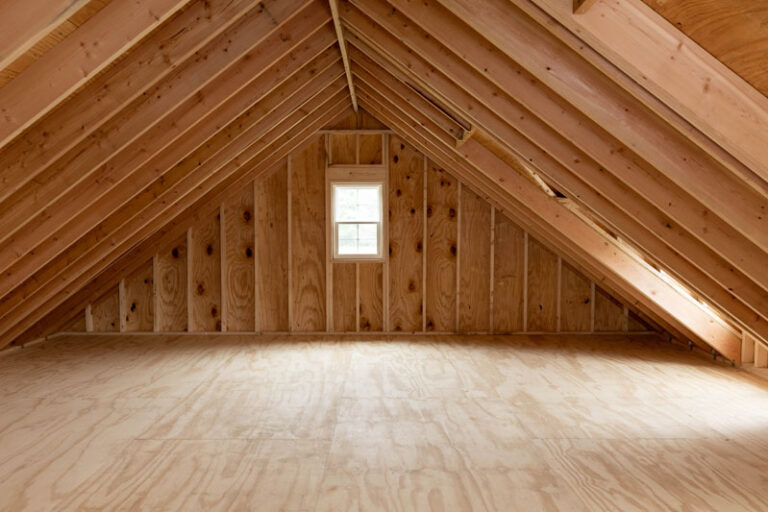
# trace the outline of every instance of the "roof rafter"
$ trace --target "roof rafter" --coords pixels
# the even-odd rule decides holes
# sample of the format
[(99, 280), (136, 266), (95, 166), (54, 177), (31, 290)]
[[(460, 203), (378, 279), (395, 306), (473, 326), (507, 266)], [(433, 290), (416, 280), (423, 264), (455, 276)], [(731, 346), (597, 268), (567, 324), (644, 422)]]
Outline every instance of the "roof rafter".
[[(599, 262), (602, 273), (614, 286), (619, 285), (625, 294), (629, 293), (638, 302), (681, 330), (694, 340), (700, 339), (716, 348), (728, 358), (738, 361), (740, 356), (740, 340), (734, 333), (716, 322), (651, 271), (620, 251), (605, 238), (553, 199), (548, 197), (476, 141), (472, 138), (458, 151), (464, 159), (506, 191), (509, 197), (521, 203), (523, 211), (529, 211), (529, 216), (538, 217), (539, 223), (548, 225), (582, 252), (581, 261)], [(383, 93), (377, 93), (376, 99), (383, 103), (391, 102), (393, 96)], [(459, 177), (468, 177), (460, 169), (448, 168), (458, 173)], [(451, 147), (445, 151), (457, 151)], [(400, 108), (409, 108), (401, 104)]]
[[(257, 140), (253, 140), (245, 151), (228, 157), (227, 170), (220, 169), (212, 173), (206, 173), (201, 182), (193, 187), (193, 192), (185, 195), (159, 213), (152, 214), (152, 218), (160, 222), (156, 225), (147, 225), (115, 246), (108, 244), (112, 250), (105, 260), (97, 261), (89, 260), (87, 269), (72, 279), (68, 286), (45, 296), (35, 295), (36, 305), (27, 316), (20, 315), (8, 323), (4, 317), (0, 322), (0, 346), (5, 346), (13, 340), (39, 334), (44, 327), (38, 321), (54, 310), (54, 315), (70, 316), (85, 305), (71, 306), (78, 299), (86, 301), (94, 298), (91, 291), (108, 277), (113, 278), (112, 271), (121, 273), (127, 268), (134, 269), (148, 259), (166, 234), (172, 231), (177, 236), (184, 232), (178, 228), (181, 223), (186, 227), (191, 223), (184, 217), (188, 212), (194, 219), (213, 204), (217, 207), (222, 198), (229, 194), (241, 192), (242, 181), (251, 179), (275, 164), (323, 126), (337, 117), (343, 110), (342, 106), (346, 101), (344, 78), (340, 76), (334, 84), (314, 95), (309, 102), (292, 108), (289, 116), (277, 112), (274, 117), (283, 120), (265, 134), (263, 128), (256, 131)], [(147, 258), (141, 259), (136, 253), (141, 250), (147, 251)], [(125, 267), (110, 265), (115, 261), (121, 262)], [(154, 201), (155, 209), (164, 205)]]
[[(283, 47), (268, 38), (256, 48), (256, 55), (246, 54), (221, 75), (201, 88), (198, 93), (181, 102), (168, 112), (157, 116), (155, 125), (122, 150), (112, 154), (106, 163), (93, 168), (92, 174), (60, 196), (13, 234), (13, 245), (0, 250), (0, 268), (7, 272), (21, 261), (27, 269), (26, 273), (11, 273), (20, 283), (33, 270), (48, 262), (63, 249), (96, 225), (109, 214), (121, 208), (127, 199), (164, 173), (158, 170), (158, 163), (165, 162), (159, 169), (169, 169), (173, 160), (203, 141), (259, 100), (309, 60), (308, 79), (338, 58), (329, 48), (334, 41), (331, 29), (327, 24), (319, 30), (302, 30), (295, 35), (287, 24), (284, 31), (292, 36)], [(46, 210), (61, 212), (56, 216), (45, 215)], [(323, 59), (317, 62), (311, 60), (325, 51)], [(285, 36), (283, 31), (273, 37), (277, 41)], [(5, 293), (4, 284), (0, 284), (0, 296)], [(109, 194), (116, 189), (121, 195)]]
[(0, 148), (52, 109), (61, 101), (187, 4), (189, 0), (137, 0), (132, 2), (112, 2), (40, 58), (3, 88), (3, 93), (0, 97)]

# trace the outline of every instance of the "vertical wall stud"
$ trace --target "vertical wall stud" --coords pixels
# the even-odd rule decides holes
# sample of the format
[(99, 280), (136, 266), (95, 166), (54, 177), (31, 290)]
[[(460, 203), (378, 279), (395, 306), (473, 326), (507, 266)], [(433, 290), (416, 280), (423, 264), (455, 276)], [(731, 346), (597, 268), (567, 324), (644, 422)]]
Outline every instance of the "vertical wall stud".
[(187, 229), (186, 236), (187, 258), (186, 264), (187, 266), (187, 291), (186, 295), (187, 307), (187, 331), (192, 331), (193, 323), (192, 301), (193, 287), (192, 262), (193, 257), (192, 244), (192, 229), (191, 227)]
[(227, 323), (228, 311), (228, 305), (227, 272), (226, 230), (224, 206), (223, 204), (219, 206), (219, 216), (220, 248), (220, 273), (219, 277), (221, 282), (221, 332), (226, 332), (228, 329)]
[(423, 155), (423, 205), (422, 209), (423, 221), (422, 248), (422, 332), (426, 332), (427, 314), (427, 302), (428, 298), (427, 293), (427, 255), (428, 235), (427, 224), (428, 220), (427, 215), (428, 202), (427, 193), (427, 182), (428, 178), (427, 174), (428, 164), (427, 157)]
[(755, 359), (756, 340), (755, 340), (746, 332), (742, 332), (742, 347), (741, 354), (742, 364), (750, 363), (754, 363)]
[(119, 282), (118, 289), (119, 313), (119, 328), (120, 332), (125, 332), (127, 329), (126, 317), (127, 315), (127, 300), (125, 286), (125, 280), (121, 279)]
[(495, 264), (495, 238), (496, 208), (491, 204), (490, 236), (490, 280), (489, 284), (490, 288), (489, 317), (489, 332), (494, 333), (494, 286)]
[(591, 285), (590, 292), (590, 332), (593, 333), (595, 332), (595, 317), (596, 287), (595, 282), (591, 280), (590, 287)]
[(259, 273), (258, 261), (259, 259), (257, 229), (256, 225), (257, 221), (258, 204), (257, 203), (258, 198), (257, 191), (257, 180), (254, 180), (252, 184), (252, 191), (254, 202), (253, 215), (254, 223), (253, 246), (254, 282), (254, 328), (255, 332), (260, 333), (261, 331), (261, 314), (260, 316), (261, 299), (260, 288), (258, 280)]
[(94, 328), (93, 323), (92, 306), (91, 303), (88, 303), (85, 309), (85, 316), (86, 332), (93, 332)]
[(556, 304), (556, 331), (561, 333), (561, 323), (562, 311), (561, 307), (562, 297), (562, 257), (558, 255), (557, 266), (557, 281)]
[(462, 185), (461, 181), (458, 181), (457, 194), (457, 223), (456, 246), (456, 280), (455, 319), (455, 332), (459, 333), (460, 323), (460, 297), (461, 277), (460, 273), (462, 248), (461, 235), (462, 211)]
[(287, 155), (287, 170), (287, 218), (288, 252), (287, 250), (288, 258), (288, 332), (293, 331), (293, 293), (292, 250), (292, 207), (291, 202), (292, 198), (291, 191), (292, 176), (291, 155)]
[(528, 232), (524, 231), (524, 260), (523, 283), (523, 332), (527, 332), (528, 328), (527, 327), (528, 321), (527, 317), (528, 303), (528, 252), (529, 240)]
[(159, 279), (158, 264), (158, 254), (157, 252), (153, 255), (152, 262), (153, 269), (152, 273), (153, 281), (152, 288), (153, 288), (152, 292), (153, 312), (154, 312), (153, 319), (153, 332), (159, 332), (159, 312), (158, 283)]

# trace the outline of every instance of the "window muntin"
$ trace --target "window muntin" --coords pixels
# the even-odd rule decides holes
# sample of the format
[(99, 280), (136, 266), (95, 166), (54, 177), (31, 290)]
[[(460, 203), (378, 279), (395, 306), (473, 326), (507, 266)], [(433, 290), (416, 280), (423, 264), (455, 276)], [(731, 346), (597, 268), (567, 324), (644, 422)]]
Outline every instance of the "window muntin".
[(334, 248), (334, 259), (377, 259), (382, 257), (383, 182), (360, 183), (334, 182), (331, 184)]

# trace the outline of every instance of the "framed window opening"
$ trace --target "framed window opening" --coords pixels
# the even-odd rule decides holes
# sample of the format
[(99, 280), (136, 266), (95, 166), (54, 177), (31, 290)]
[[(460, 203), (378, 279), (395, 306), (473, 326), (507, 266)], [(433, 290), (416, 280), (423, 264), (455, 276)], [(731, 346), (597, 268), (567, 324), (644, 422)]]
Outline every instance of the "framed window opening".
[(331, 213), (332, 255), (334, 260), (347, 261), (363, 260), (367, 261), (384, 259), (385, 227), (384, 222), (385, 180), (371, 178), (364, 180), (355, 179), (353, 175), (346, 179), (332, 179), (329, 184)]

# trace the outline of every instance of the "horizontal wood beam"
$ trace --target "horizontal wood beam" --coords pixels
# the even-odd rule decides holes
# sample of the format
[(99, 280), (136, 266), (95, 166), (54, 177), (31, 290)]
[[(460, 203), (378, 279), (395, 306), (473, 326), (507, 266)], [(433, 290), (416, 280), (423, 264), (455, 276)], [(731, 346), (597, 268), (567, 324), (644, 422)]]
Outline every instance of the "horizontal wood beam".
[(7, 143), (107, 66), (182, 8), (189, 0), (136, 0), (131, 2), (112, 2), (47, 52), (0, 90), (0, 148)]

